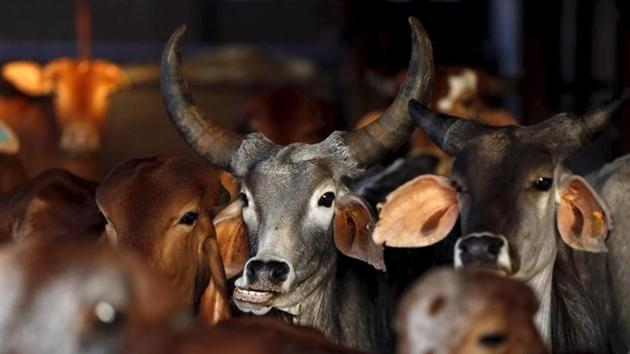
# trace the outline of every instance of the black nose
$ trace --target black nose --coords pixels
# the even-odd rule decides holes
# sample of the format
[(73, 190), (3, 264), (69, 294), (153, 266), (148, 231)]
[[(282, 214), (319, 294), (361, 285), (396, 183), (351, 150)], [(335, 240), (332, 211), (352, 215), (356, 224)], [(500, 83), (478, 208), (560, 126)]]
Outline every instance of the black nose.
[(481, 236), (469, 236), (463, 239), (459, 243), (460, 259), (463, 265), (469, 264), (496, 265), (501, 249), (504, 244), (503, 239), (492, 235), (485, 235)]
[(272, 261), (252, 260), (247, 265), (246, 274), (250, 283), (254, 283), (258, 280), (267, 281), (275, 285), (279, 285), (287, 279), (290, 269), (287, 263), (280, 261)]

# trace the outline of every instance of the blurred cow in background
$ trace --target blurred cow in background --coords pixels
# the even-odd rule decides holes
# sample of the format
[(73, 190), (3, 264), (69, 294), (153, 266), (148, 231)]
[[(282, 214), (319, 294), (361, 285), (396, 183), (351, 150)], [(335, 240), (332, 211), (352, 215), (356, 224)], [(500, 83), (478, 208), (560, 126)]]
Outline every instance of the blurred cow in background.
[(538, 302), (534, 293), (526, 284), (491, 273), (480, 271), (457, 271), (450, 269), (439, 269), (431, 272), (418, 281), (405, 292), (399, 304), (394, 326), (398, 336), (397, 354), (464, 354), (468, 353), (489, 354), (499, 353), (520, 354), (541, 354), (548, 353), (534, 323), (534, 317), (538, 308)]
[(100, 178), (100, 172), (96, 154), (101, 146), (101, 130), (107, 114), (110, 95), (129, 83), (122, 70), (115, 64), (104, 60), (60, 58), (43, 65), (29, 61), (18, 61), (6, 63), (2, 69), (3, 79), (12, 84), (23, 96), (0, 97), (0, 119), (12, 127), (22, 142), (21, 158), (29, 174), (33, 175), (51, 167), (63, 167), (78, 175), (88, 178)]
[(134, 254), (121, 250), (114, 250), (102, 245), (53, 241), (16, 244), (0, 249), (0, 288), (0, 353), (29, 354), (47, 353), (52, 354), (120, 354), (127, 342), (149, 329), (167, 325), (175, 319), (180, 310), (172, 299), (170, 289), (164, 279), (154, 273)]
[(322, 140), (338, 127), (335, 106), (296, 88), (284, 87), (249, 98), (245, 105), (246, 122), (250, 131), (259, 131), (276, 144), (285, 145), (296, 142), (315, 143)]
[(97, 183), (76, 176), (64, 170), (54, 169), (43, 172), (32, 179), (24, 182), (19, 186), (4, 195), (0, 195), (0, 242), (44, 240), (66, 240), (78, 237), (84, 240), (97, 240), (104, 231), (105, 220), (99, 212), (94, 199)]

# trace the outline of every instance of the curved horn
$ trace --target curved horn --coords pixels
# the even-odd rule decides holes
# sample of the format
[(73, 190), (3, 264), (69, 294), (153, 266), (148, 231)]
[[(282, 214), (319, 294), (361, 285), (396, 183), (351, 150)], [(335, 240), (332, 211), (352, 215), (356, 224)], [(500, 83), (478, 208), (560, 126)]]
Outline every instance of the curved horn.
[(200, 109), (195, 105), (187, 83), (182, 72), (180, 55), (182, 44), (182, 39), (186, 30), (186, 26), (180, 26), (171, 36), (164, 50), (161, 60), (161, 73), (160, 77), (162, 98), (170, 120), (180, 134), (195, 151), (211, 162), (225, 169), (230, 170), (230, 162), (233, 154), (243, 140), (243, 136), (220, 127), (205, 117)]
[(409, 22), (412, 29), (413, 47), (406, 80), (400, 90), (395, 100), (379, 119), (362, 128), (344, 134), (344, 140), (356, 162), (361, 166), (368, 166), (382, 158), (389, 152), (396, 150), (407, 140), (414, 128), (413, 120), (409, 117), (408, 104), (409, 100), (414, 98), (425, 104), (429, 102), (431, 94), (434, 71), (433, 56), (431, 42), (428, 35), (423, 27), (417, 19), (410, 17)]
[(588, 111), (580, 115), (566, 114), (558, 114), (535, 127), (543, 132), (543, 136), (556, 152), (563, 156), (567, 156), (582, 149), (595, 138), (598, 134), (604, 130), (610, 121), (614, 112), (618, 110), (624, 102), (630, 99), (630, 89), (626, 89), (619, 97), (603, 103)]
[(463, 119), (448, 115), (435, 112), (427, 108), (422, 104), (414, 99), (409, 102), (409, 110), (412, 117), (423, 131), (428, 135), (432, 142), (450, 155), (455, 155), (461, 151), (469, 140), (479, 134), (496, 128), (484, 125), (476, 121), (467, 119)]

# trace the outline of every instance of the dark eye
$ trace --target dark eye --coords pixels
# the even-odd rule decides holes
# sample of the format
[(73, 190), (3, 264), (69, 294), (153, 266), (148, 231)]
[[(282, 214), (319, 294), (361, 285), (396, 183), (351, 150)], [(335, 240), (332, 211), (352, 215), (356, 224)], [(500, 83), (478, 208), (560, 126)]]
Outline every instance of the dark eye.
[(502, 333), (489, 333), (483, 335), (479, 337), (479, 343), (484, 346), (489, 347), (495, 347), (500, 345), (504, 343), (507, 339), (507, 335), (506, 335)]
[(552, 178), (546, 177), (541, 177), (539, 178), (533, 182), (533, 186), (536, 190), (543, 191), (548, 191), (551, 187), (553, 182)]
[(332, 192), (327, 192), (323, 194), (318, 201), (318, 206), (331, 207), (332, 204), (335, 198), (335, 194)]
[(95, 321), (98, 327), (102, 329), (109, 330), (115, 329), (121, 326), (125, 321), (125, 317), (124, 313), (115, 308), (113, 305), (107, 302), (98, 302), (93, 308)]
[(244, 206), (248, 206), (248, 200), (247, 196), (243, 193), (241, 192), (238, 197), (241, 202), (242, 202)]
[(195, 212), (187, 212), (187, 213), (183, 215), (179, 221), (179, 224), (188, 225), (193, 225), (196, 221), (198, 218), (199, 214)]

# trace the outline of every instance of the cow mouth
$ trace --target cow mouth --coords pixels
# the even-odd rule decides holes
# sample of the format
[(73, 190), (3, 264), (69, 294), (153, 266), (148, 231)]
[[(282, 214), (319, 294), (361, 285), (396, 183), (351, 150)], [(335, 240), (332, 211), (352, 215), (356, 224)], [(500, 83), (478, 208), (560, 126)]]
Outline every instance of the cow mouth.
[(233, 292), (232, 299), (235, 305), (243, 312), (250, 312), (256, 315), (264, 315), (272, 309), (272, 300), (277, 294), (276, 292), (252, 289), (250, 288), (246, 289), (237, 287)]

